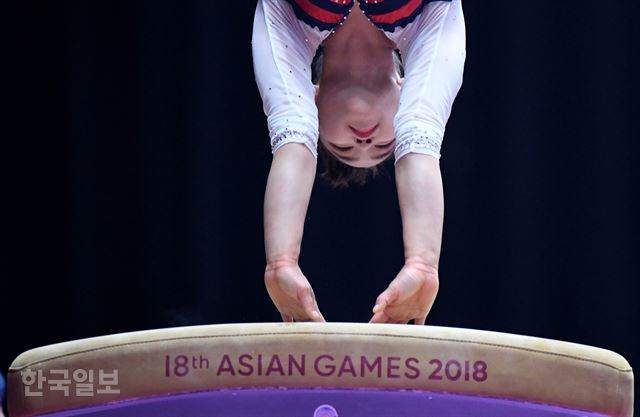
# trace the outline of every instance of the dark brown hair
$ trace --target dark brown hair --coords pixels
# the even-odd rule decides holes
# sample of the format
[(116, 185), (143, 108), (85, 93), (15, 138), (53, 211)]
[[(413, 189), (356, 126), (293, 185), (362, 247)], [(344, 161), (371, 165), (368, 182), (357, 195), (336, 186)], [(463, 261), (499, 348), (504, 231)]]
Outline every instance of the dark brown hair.
[[(353, 167), (344, 163), (339, 160), (323, 145), (321, 139), (318, 142), (318, 153), (322, 160), (325, 168), (320, 177), (327, 182), (334, 188), (345, 188), (353, 184), (363, 186), (370, 177), (375, 178), (379, 173), (378, 166), (363, 168)], [(312, 83), (318, 84), (322, 74), (323, 56), (323, 48), (319, 47), (313, 60), (311, 65), (312, 73)], [(394, 62), (397, 70), (401, 77), (404, 75), (404, 70), (400, 55), (397, 49), (394, 54)], [(379, 165), (392, 158), (393, 152), (389, 157), (377, 165)]]
[[(379, 174), (378, 166), (363, 168), (353, 167), (344, 163), (339, 160), (319, 141), (318, 146), (318, 153), (324, 164), (324, 170), (321, 174), (320, 177), (327, 182), (334, 188), (345, 188), (352, 184), (359, 185), (365, 185), (369, 177), (374, 178)], [(391, 158), (392, 155), (383, 162)]]

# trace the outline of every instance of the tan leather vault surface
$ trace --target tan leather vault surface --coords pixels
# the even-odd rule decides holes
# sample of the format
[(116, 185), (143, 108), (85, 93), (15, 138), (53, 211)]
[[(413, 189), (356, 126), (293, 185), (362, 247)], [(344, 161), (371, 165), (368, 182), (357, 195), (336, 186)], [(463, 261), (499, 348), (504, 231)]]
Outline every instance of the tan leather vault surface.
[[(10, 417), (27, 417), (55, 411), (150, 396), (226, 388), (271, 387), (306, 387), (408, 389), (487, 396), (549, 404), (598, 412), (611, 416), (630, 417), (633, 411), (633, 372), (627, 361), (618, 354), (598, 348), (558, 341), (485, 331), (427, 326), (354, 324), (350, 323), (260, 323), (198, 326), (125, 333), (68, 342), (32, 349), (17, 357), (9, 369), (8, 397)], [(105, 375), (117, 369), (118, 383), (111, 382), (111, 389), (120, 393), (99, 393), (109, 382), (98, 380), (103, 371)], [(81, 380), (92, 372), (93, 386), (82, 386)], [(61, 385), (52, 380), (66, 379), (63, 386), (69, 391), (57, 390)], [(26, 396), (25, 383), (29, 384), (30, 395)]]

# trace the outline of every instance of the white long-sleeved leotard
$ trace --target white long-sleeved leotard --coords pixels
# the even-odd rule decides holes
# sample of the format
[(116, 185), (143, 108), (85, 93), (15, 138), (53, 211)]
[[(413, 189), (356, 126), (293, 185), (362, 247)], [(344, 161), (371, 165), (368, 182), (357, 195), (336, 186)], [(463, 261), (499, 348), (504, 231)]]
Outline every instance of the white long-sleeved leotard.
[[(412, 0), (360, 0), (360, 7), (374, 25), (393, 41), (400, 52), (404, 66), (404, 79), (401, 90), (399, 107), (394, 119), (394, 130), (396, 139), (395, 162), (410, 152), (426, 154), (439, 158), (445, 129), (453, 103), (462, 83), (465, 55), (465, 27), (461, 0), (444, 1)], [(317, 159), (318, 125), (318, 113), (315, 103), (315, 88), (311, 80), (311, 63), (318, 47), (348, 15), (355, 0), (258, 0), (254, 21), (252, 46), (254, 70), (268, 124), (271, 147), (273, 154), (285, 144), (291, 142), (303, 143)]]

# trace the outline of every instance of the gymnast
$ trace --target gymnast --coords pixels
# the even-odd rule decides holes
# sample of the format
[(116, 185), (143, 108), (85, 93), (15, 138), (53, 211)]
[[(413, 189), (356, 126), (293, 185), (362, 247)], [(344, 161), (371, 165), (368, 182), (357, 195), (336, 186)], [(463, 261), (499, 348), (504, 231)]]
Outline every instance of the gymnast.
[(265, 281), (268, 292), (284, 321), (324, 321), (310, 284), (298, 264), (305, 217), (315, 177), (318, 153), (327, 168), (321, 176), (337, 187), (365, 183), (368, 177), (375, 176), (377, 164), (394, 157), (396, 184), (401, 212), (405, 263), (397, 275), (377, 298), (373, 310), (372, 323), (407, 323), (424, 324), (436, 296), (439, 284), (438, 271), (444, 210), (443, 192), (439, 161), (441, 144), (454, 100), (461, 86), (465, 57), (465, 28), (461, 0), (258, 0), (254, 21), (252, 47), (255, 76), (267, 119), (273, 156), (266, 187), (264, 203), (264, 225), (266, 258)]

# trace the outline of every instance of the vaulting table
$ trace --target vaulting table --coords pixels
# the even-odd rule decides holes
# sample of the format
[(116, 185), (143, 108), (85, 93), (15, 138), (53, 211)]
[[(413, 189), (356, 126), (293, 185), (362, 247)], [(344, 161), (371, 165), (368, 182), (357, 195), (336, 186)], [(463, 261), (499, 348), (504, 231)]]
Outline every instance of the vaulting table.
[(598, 348), (558, 341), (485, 331), (427, 326), (341, 323), (257, 323), (196, 326), (125, 333), (67, 342), (33, 349), (22, 354), (10, 366), (8, 380), (9, 417), (51, 416), (134, 417), (260, 416), (321, 417), (349, 416), (528, 417), (600, 416), (631, 417), (633, 413), (633, 372), (627, 361), (618, 354)]

